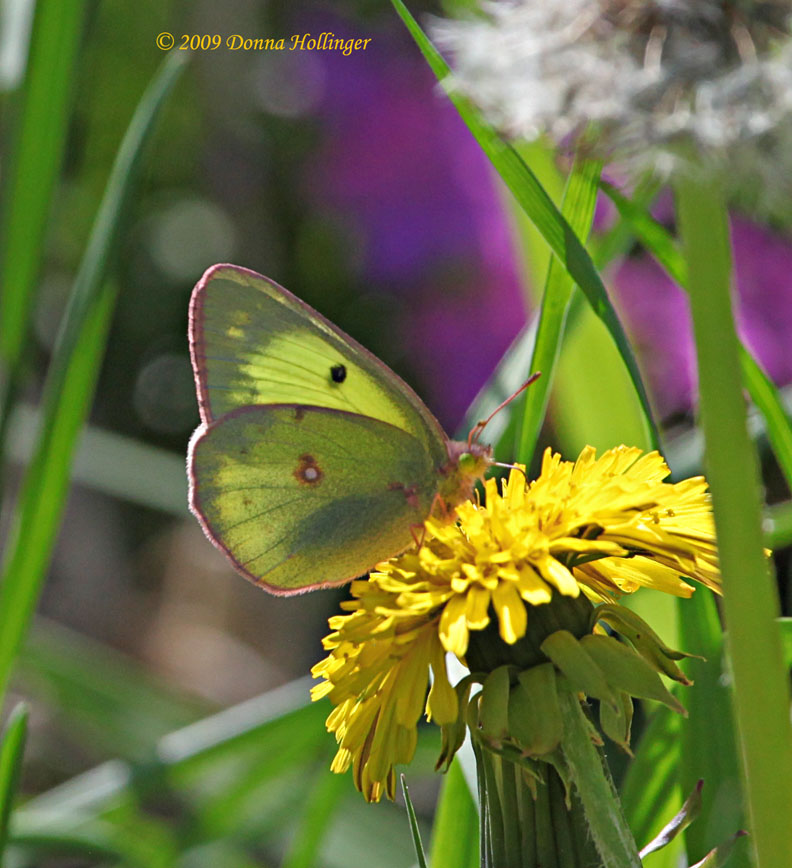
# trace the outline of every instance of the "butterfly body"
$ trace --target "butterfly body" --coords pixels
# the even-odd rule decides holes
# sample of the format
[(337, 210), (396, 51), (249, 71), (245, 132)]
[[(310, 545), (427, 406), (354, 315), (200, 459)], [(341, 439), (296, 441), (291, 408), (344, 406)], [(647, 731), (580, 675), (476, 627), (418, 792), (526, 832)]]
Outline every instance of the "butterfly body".
[(220, 265), (211, 267), (194, 289), (190, 310), (190, 345), (202, 423), (192, 438), (189, 451), (190, 507), (212, 542), (225, 553), (243, 575), (274, 593), (287, 594), (342, 583), (365, 573), (378, 562), (407, 549), (415, 538), (415, 531), (431, 513), (451, 517), (455, 506), (472, 494), (474, 484), (491, 462), (489, 446), (451, 442), (416, 394), (378, 359), (286, 290), (254, 272), (236, 266)]

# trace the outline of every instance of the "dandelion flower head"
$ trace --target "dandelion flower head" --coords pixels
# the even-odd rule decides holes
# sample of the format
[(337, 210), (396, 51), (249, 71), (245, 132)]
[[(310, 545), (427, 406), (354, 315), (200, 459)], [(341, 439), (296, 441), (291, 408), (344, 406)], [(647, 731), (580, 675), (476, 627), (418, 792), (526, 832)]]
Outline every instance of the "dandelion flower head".
[(342, 772), (353, 765), (356, 786), (370, 801), (395, 794), (394, 764), (409, 762), (415, 750), (418, 720), (423, 712), (440, 726), (454, 722), (459, 714), (459, 697), (447, 678), (445, 655), (450, 652), (465, 664), (472, 636), (495, 623), (503, 647), (515, 645), (525, 634), (533, 613), (556, 597), (585, 598), (594, 603), (612, 601), (645, 585), (684, 598), (695, 590), (683, 575), (718, 590), (719, 581), (712, 515), (704, 478), (699, 477), (672, 484), (663, 481), (670, 472), (660, 455), (622, 446), (599, 456), (589, 446), (574, 463), (546, 451), (538, 479), (527, 484), (522, 469), (514, 469), (501, 487), (495, 479), (486, 480), (484, 503), (465, 502), (457, 508), (457, 522), (449, 525), (429, 519), (422, 546), (378, 566), (369, 579), (352, 583), (352, 599), (341, 605), (349, 613), (331, 618), (332, 633), (323, 641), (329, 655), (313, 668), (313, 676), (324, 679), (313, 689), (314, 700), (328, 695), (335, 708), (326, 722), (340, 744), (332, 769)]

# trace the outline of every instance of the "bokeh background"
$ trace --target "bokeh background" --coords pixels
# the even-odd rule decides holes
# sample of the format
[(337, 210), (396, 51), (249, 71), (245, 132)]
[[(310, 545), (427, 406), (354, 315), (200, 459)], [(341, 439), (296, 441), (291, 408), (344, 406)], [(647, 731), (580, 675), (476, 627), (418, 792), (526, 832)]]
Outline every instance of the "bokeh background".
[[(163, 731), (305, 675), (320, 654), (327, 616), (335, 612), (344, 590), (286, 599), (270, 597), (235, 575), (186, 511), (185, 449), (198, 418), (186, 339), (188, 297), (207, 266), (227, 260), (257, 270), (286, 286), (368, 347), (412, 384), (451, 434), (459, 428), (470, 404), (534, 311), (547, 258), (513, 212), (485, 159), (446, 99), (388, 3), (237, 0), (184, 2), (99, 0), (91, 5), (80, 54), (65, 161), (49, 228), (24, 401), (12, 428), (11, 492), (29, 449), (32, 418), (63, 307), (120, 139), (142, 93), (164, 56), (154, 43), (158, 33), (264, 36), (325, 32), (372, 39), (365, 53), (197, 51), (159, 121), (113, 274), (120, 298), (91, 418), (76, 465), (76, 477), (33, 637), (21, 664), (14, 691), (33, 700), (32, 730), (22, 790), (33, 795), (119, 753), (141, 756)], [(657, 412), (677, 440), (680, 467), (696, 471), (700, 458), (690, 434), (696, 399), (692, 341), (684, 296), (637, 246), (627, 246), (605, 275), (634, 344)], [(586, 441), (605, 446), (639, 439), (628, 387), (600, 328), (580, 307), (574, 316), (544, 439), (571, 455)], [(778, 384), (792, 382), (792, 245), (787, 227), (760, 225), (734, 212), (738, 320), (744, 337)], [(131, 666), (168, 712), (124, 721), (125, 743), (64, 686), (88, 661), (113, 673)], [(0, 85), (8, 123), (24, 65), (31, 1), (4, 0)], [(550, 186), (563, 170), (538, 146), (532, 153)], [(596, 230), (605, 238), (616, 217), (603, 202)], [(671, 202), (660, 196), (655, 215), (671, 224)], [(443, 14), (441, 5), (414, 2), (413, 13)], [(774, 467), (767, 465), (767, 482), (773, 492)], [(785, 590), (787, 561), (778, 561)]]

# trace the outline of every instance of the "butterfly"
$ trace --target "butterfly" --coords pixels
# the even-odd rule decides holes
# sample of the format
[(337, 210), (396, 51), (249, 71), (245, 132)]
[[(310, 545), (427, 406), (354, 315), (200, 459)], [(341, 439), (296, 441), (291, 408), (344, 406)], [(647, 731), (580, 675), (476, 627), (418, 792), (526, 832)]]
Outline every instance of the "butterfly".
[(476, 428), (466, 442), (452, 441), (415, 392), (379, 359), (304, 302), (266, 277), (239, 266), (220, 264), (209, 268), (194, 289), (190, 302), (189, 337), (201, 422), (190, 441), (188, 456), (189, 505), (211, 542), (227, 556), (242, 575), (274, 594), (288, 595), (347, 582), (413, 545), (427, 516), (451, 517), (456, 506), (472, 496), (475, 483), (492, 463), (492, 448), (479, 442)]

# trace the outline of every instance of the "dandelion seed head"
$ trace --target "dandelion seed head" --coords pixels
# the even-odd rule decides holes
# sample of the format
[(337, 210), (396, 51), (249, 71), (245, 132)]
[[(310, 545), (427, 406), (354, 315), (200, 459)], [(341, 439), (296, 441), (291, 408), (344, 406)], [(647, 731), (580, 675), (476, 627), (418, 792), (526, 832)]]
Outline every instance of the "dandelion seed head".
[(749, 197), (753, 206), (766, 211), (790, 209), (792, 186), (792, 2), (740, 2), (736, 0), (578, 0), (550, 5), (537, 0), (509, 0), (482, 6), (482, 18), (443, 22), (433, 30), (439, 45), (449, 53), (454, 71), (450, 85), (473, 99), (494, 126), (512, 138), (534, 139), (545, 133), (559, 145), (567, 144), (586, 128), (596, 134), (595, 150), (635, 176), (650, 170), (661, 175), (703, 169), (727, 178), (732, 191)]

